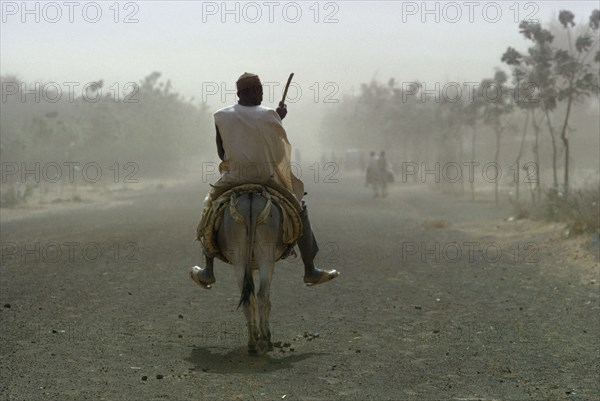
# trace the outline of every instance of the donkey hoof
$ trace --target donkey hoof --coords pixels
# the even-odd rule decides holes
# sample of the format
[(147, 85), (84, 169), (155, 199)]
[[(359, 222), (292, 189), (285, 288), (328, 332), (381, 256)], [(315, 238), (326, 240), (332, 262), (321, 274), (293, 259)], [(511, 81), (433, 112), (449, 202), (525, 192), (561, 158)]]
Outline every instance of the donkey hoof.
[(257, 347), (250, 347), (249, 345), (248, 350), (248, 354), (254, 356), (258, 354), (258, 352), (256, 348)]
[(273, 346), (272, 344), (265, 341), (260, 341), (257, 346), (257, 351), (259, 355), (263, 355), (267, 353), (268, 352), (273, 350)]

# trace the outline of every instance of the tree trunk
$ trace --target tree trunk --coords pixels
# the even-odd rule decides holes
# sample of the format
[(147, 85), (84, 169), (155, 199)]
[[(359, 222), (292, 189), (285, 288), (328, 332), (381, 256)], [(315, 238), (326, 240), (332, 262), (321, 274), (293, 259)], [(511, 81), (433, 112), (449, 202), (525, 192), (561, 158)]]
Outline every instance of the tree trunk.
[[(477, 131), (476, 128), (476, 124), (473, 125), (472, 141), (471, 158), (470, 162), (473, 163), (475, 162), (476, 148), (476, 135)], [(471, 198), (472, 201), (476, 200), (475, 199), (474, 187), (475, 183), (475, 177), (470, 176)]]
[[(459, 163), (462, 167), (464, 160), (464, 153), (462, 137), (460, 135), (457, 139), (458, 144), (459, 148), (459, 157), (460, 163)], [(464, 183), (464, 177), (462, 173), (460, 176), (460, 190), (461, 194), (464, 194), (465, 190)]]
[(553, 185), (554, 189), (558, 189), (557, 168), (557, 150), (555, 137), (553, 128), (550, 119), (549, 113), (547, 108), (544, 108), (547, 123), (551, 137), (551, 140), (553, 152), (552, 158), (553, 178)]
[(571, 93), (568, 98), (567, 105), (566, 113), (563, 125), (561, 132), (561, 137), (565, 150), (564, 180), (564, 192), (565, 200), (568, 196), (569, 190), (569, 143), (567, 136), (568, 123), (570, 115), (573, 97)]
[(501, 177), (499, 166), (498, 164), (500, 151), (500, 139), (502, 130), (499, 128), (495, 128), (496, 140), (496, 146), (494, 158), (494, 161), (497, 174), (495, 178), (494, 186), (495, 204), (497, 208), (499, 205), (499, 201), (498, 190), (500, 175)]
[(522, 157), (527, 131), (529, 120), (530, 112), (527, 108), (525, 121), (523, 129), (523, 133), (521, 138), (520, 147), (516, 159), (515, 167), (516, 167), (515, 183), (516, 185), (516, 201), (519, 202), (520, 200), (520, 161)]
[(536, 122), (535, 110), (533, 110), (532, 117), (532, 125), (534, 129), (534, 133), (535, 137), (534, 144), (532, 150), (534, 156), (534, 160), (536, 172), (535, 183), (535, 197), (532, 196), (532, 202), (535, 204), (541, 200), (541, 172), (539, 152), (539, 132), (540, 128), (537, 121)]

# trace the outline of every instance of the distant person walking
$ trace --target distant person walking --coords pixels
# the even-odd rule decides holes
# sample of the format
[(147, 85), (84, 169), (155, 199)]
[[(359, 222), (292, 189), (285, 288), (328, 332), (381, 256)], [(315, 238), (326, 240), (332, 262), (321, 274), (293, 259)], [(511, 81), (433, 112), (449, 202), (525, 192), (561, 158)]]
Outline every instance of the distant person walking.
[(381, 192), (381, 197), (385, 197), (388, 195), (387, 188), (388, 181), (390, 180), (390, 172), (388, 169), (387, 161), (385, 157), (385, 152), (381, 150), (379, 157), (377, 161), (377, 169), (379, 177), (380, 186)]

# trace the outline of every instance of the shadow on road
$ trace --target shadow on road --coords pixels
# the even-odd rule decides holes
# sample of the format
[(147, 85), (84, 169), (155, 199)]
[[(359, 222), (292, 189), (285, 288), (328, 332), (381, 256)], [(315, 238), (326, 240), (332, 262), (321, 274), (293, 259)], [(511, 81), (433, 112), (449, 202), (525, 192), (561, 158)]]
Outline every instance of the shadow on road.
[(324, 355), (329, 355), (326, 353), (316, 353), (312, 352), (304, 353), (289, 353), (285, 355), (280, 354), (276, 356), (275, 351), (263, 356), (254, 356), (248, 355), (245, 345), (221, 354), (216, 348), (201, 347), (197, 347), (192, 350), (190, 357), (184, 359), (195, 364), (197, 369), (209, 373), (225, 374), (232, 373), (268, 373), (284, 369), (291, 369), (295, 363), (299, 362), (312, 357)]

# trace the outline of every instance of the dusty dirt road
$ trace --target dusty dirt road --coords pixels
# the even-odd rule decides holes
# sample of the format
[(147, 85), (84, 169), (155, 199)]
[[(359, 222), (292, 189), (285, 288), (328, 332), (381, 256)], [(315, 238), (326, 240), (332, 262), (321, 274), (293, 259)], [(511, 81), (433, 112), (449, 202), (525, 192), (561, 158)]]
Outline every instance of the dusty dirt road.
[(2, 361), (0, 399), (32, 401), (53, 400), (398, 400), (599, 400), (599, 301), (597, 260), (560, 238), (560, 227), (524, 221), (506, 222), (510, 211), (494, 209), (491, 204), (436, 196), (421, 187), (396, 184), (388, 198), (373, 200), (359, 178), (347, 178), (336, 184), (308, 184), (310, 213), (321, 248), (319, 265), (342, 271), (338, 280), (310, 289), (302, 285), (302, 268), (298, 260), (277, 264), (272, 293), (272, 330), (279, 347), (266, 357), (247, 356), (243, 314), (235, 309), (239, 295), (231, 269), (221, 263), (216, 266), (217, 283), (211, 291), (201, 290), (188, 278), (187, 267), (199, 263), (199, 245), (192, 240), (206, 188), (205, 184), (132, 194), (116, 208), (91, 208), (3, 223), (0, 309)]

